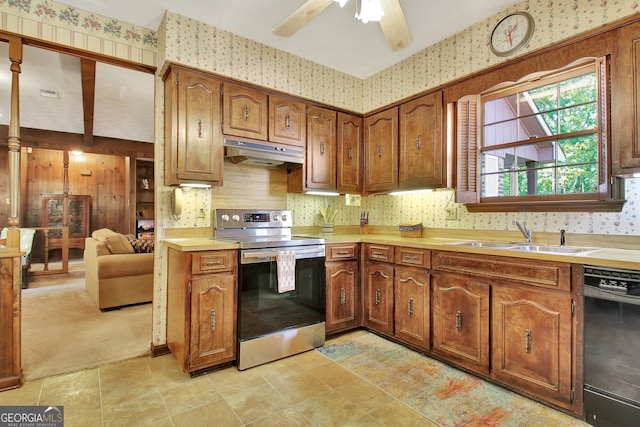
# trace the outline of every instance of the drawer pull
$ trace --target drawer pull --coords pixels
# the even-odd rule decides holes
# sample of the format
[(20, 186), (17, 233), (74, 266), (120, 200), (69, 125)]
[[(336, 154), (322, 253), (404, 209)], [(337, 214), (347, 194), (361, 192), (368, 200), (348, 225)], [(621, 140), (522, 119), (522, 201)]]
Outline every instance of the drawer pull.
[(413, 298), (410, 298), (408, 302), (408, 313), (411, 317), (413, 313)]
[(223, 261), (219, 260), (209, 260), (204, 263), (204, 265), (208, 267), (209, 266), (213, 266), (222, 265), (223, 263)]
[(378, 305), (380, 304), (381, 300), (381, 293), (380, 289), (376, 289), (375, 294), (375, 304)]
[(346, 251), (339, 251), (335, 254), (340, 255), (350, 255), (353, 253), (350, 251), (344, 250)]
[(216, 325), (216, 310), (214, 309), (212, 309), (210, 313), (210, 328), (211, 332), (215, 331)]
[(379, 252), (372, 252), (371, 256), (377, 258), (386, 258), (384, 254), (385, 253)]
[(412, 255), (410, 256), (406, 255), (402, 258), (404, 262), (417, 263), (419, 262), (419, 257), (416, 255)]
[(531, 353), (532, 341), (532, 336), (531, 331), (530, 329), (526, 329), (525, 334), (525, 352), (529, 354)]
[(346, 292), (345, 288), (341, 288), (340, 291), (340, 304), (342, 304), (342, 305), (346, 304)]
[(456, 331), (459, 332), (461, 331), (462, 323), (462, 318), (461, 313), (459, 310), (456, 312), (455, 319), (455, 323)]

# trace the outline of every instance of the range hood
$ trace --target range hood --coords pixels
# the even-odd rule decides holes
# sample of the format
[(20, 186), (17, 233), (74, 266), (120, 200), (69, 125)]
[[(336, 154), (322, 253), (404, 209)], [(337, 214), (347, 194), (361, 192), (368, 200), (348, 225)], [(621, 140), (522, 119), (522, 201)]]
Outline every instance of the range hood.
[(229, 163), (256, 166), (278, 168), (297, 168), (302, 166), (304, 159), (304, 149), (299, 147), (281, 145), (267, 142), (245, 139), (238, 139), (230, 137), (224, 137), (225, 161)]

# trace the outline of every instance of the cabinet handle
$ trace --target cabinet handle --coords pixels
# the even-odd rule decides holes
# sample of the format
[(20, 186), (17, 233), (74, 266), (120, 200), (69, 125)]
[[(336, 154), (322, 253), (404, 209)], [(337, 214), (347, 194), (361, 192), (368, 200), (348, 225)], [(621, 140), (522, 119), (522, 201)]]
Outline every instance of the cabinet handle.
[(382, 158), (382, 145), (379, 145), (378, 148), (377, 153), (379, 158)]
[(244, 120), (247, 121), (248, 121), (249, 117), (249, 107), (246, 105), (244, 105)]
[(348, 148), (348, 158), (349, 160), (353, 159), (353, 149), (350, 145)]
[(421, 150), (422, 146), (422, 137), (420, 133), (417, 137), (417, 150)]
[(209, 266), (214, 266), (221, 265), (224, 263), (220, 260), (210, 260), (205, 262), (204, 265), (208, 267)]
[(413, 313), (413, 300), (411, 297), (408, 302), (408, 314), (411, 316)]
[(378, 305), (380, 304), (381, 298), (381, 293), (380, 289), (377, 289), (375, 293), (375, 304)]
[(385, 258), (383, 253), (381, 252), (372, 252), (371, 256), (377, 258)]
[(200, 118), (198, 121), (198, 137), (201, 138), (202, 138), (202, 121)]
[(320, 155), (323, 156), (324, 156), (325, 152), (325, 145), (324, 141), (321, 141), (320, 144)]
[(340, 291), (340, 304), (342, 304), (342, 305), (346, 304), (346, 292), (345, 288), (341, 288)]
[(215, 331), (216, 325), (216, 310), (214, 309), (212, 309), (210, 313), (210, 328), (211, 332)]
[(526, 329), (525, 334), (525, 349), (526, 353), (530, 354), (531, 352), (532, 340), (531, 331), (530, 329)]
[(455, 319), (456, 331), (459, 332), (461, 331), (462, 324), (461, 313), (459, 310), (456, 312)]
[(413, 255), (409, 256), (405, 255), (403, 258), (403, 262), (409, 262), (416, 263), (420, 260), (419, 259), (417, 255)]
[(290, 115), (288, 114), (286, 114), (285, 119), (285, 128), (288, 129), (290, 128)]

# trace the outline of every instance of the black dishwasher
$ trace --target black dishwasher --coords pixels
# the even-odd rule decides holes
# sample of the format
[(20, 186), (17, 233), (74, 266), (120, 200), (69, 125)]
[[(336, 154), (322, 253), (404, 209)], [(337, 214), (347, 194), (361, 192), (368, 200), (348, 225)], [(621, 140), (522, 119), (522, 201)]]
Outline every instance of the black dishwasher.
[(584, 406), (587, 422), (595, 426), (607, 426), (616, 427), (637, 426), (640, 419), (640, 271), (592, 266), (584, 266), (584, 294), (585, 298), (584, 337)]

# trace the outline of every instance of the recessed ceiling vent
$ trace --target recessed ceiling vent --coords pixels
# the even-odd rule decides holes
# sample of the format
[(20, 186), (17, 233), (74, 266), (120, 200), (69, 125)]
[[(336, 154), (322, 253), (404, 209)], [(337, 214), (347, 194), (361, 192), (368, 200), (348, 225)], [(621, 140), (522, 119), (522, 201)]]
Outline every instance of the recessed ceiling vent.
[(40, 95), (44, 97), (54, 98), (58, 99), (59, 98), (59, 94), (57, 90), (49, 89), (40, 89)]

